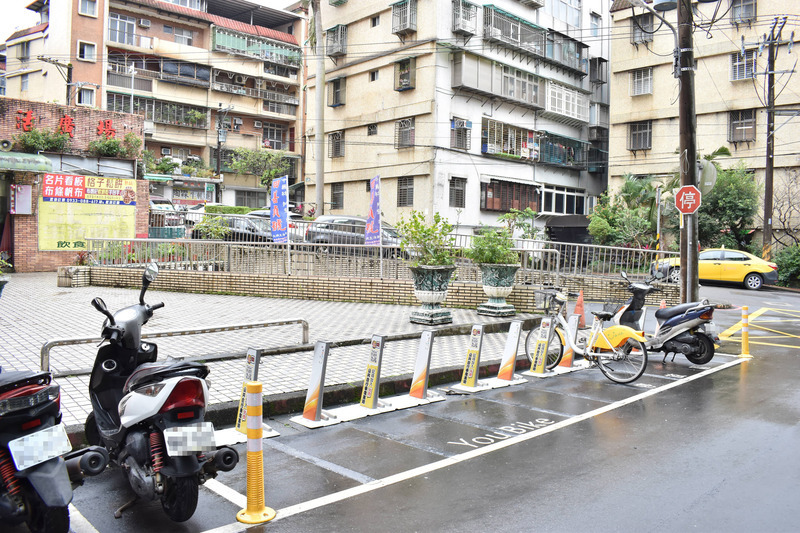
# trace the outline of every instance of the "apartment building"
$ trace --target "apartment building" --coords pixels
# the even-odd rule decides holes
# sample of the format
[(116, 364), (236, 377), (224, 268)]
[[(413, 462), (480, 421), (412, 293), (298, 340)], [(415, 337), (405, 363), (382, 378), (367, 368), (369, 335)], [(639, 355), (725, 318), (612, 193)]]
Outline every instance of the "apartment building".
[[(497, 224), (497, 217), (513, 208), (539, 211), (539, 226), (567, 215), (584, 215), (590, 211), (597, 195), (605, 190), (607, 178), (609, 13), (607, 0), (495, 0), (484, 5), (464, 0), (402, 0), (389, 3), (377, 0), (321, 0), (326, 50), (324, 131), (316, 132), (313, 106), (308, 106), (307, 138), (324, 135), (325, 153), (318, 155), (310, 141), (306, 161), (306, 198), (314, 198), (314, 158), (324, 157), (326, 213), (366, 214), (369, 203), (369, 179), (381, 175), (381, 210), (391, 223), (412, 209), (439, 213), (463, 229)], [(309, 72), (308, 102), (313, 102), (318, 83), (312, 66)]]
[(267, 205), (267, 192), (254, 175), (236, 175), (230, 167), (231, 153), (238, 147), (287, 151), (294, 163), (289, 182), (294, 184), (301, 176), (302, 145), (295, 140), (302, 114), (302, 53), (297, 35), (305, 31), (302, 16), (247, 0), (35, 0), (27, 9), (40, 13), (40, 24), (15, 33), (7, 41), (6, 89), (8, 96), (143, 115), (145, 119), (145, 149), (152, 150), (157, 158), (168, 156), (182, 162), (202, 160), (207, 167), (206, 177), (176, 175), (145, 176), (152, 179), (151, 191), (171, 197), (176, 204), (190, 204), (208, 201), (256, 207)]
[[(725, 168), (742, 163), (755, 172), (756, 179), (763, 184), (767, 150), (767, 67), (769, 50), (764, 41), (773, 29), (780, 30), (782, 43), (775, 46), (775, 101), (776, 105), (774, 175), (775, 209), (793, 187), (800, 167), (797, 139), (800, 134), (800, 94), (797, 90), (796, 51), (791, 50), (789, 42), (800, 40), (800, 28), (796, 13), (787, 11), (789, 4), (775, 0), (721, 0), (717, 2), (694, 4), (695, 107), (697, 119), (696, 134), (698, 155), (710, 154), (722, 146), (728, 147), (733, 155), (717, 160)], [(677, 43), (672, 31), (651, 13), (627, 0), (616, 0), (613, 5), (611, 89), (614, 98), (611, 110), (610, 163), (611, 188), (619, 187), (625, 174), (662, 176), (678, 172), (679, 122), (678, 96), (681, 86), (674, 76), (673, 51)], [(677, 11), (662, 14), (676, 28)]]

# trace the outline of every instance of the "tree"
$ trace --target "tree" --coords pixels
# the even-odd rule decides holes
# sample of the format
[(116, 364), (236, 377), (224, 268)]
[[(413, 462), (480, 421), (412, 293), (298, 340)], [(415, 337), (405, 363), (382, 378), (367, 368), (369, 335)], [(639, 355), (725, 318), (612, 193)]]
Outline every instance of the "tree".
[[(779, 175), (774, 184), (773, 213), (773, 238), (781, 247), (796, 246), (800, 243), (800, 190), (797, 186), (800, 174), (797, 169), (792, 169)], [(763, 225), (763, 216), (759, 216), (758, 221)]]
[(269, 186), (272, 180), (287, 174), (290, 169), (290, 160), (286, 156), (286, 152), (280, 151), (256, 150), (252, 150), (244, 148), (237, 148), (234, 152), (231, 165), (234, 170), (238, 173), (245, 174), (252, 174), (260, 177), (261, 186)]
[(745, 167), (744, 162), (740, 162), (736, 167), (719, 171), (716, 184), (710, 192), (703, 196), (702, 203), (698, 212), (698, 240), (704, 247), (724, 245), (739, 248), (743, 246), (746, 234), (752, 229), (759, 203), (759, 187), (754, 178), (754, 174)]

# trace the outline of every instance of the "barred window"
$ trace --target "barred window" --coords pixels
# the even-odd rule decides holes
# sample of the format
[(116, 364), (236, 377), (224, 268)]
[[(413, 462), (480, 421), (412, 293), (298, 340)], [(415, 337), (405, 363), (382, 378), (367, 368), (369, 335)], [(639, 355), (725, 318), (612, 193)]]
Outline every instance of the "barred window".
[(756, 0), (731, 0), (731, 17), (734, 23), (738, 24), (743, 23), (748, 23), (754, 20), (756, 16)]
[(331, 209), (344, 209), (344, 183), (331, 183)]
[(729, 112), (728, 142), (751, 142), (755, 140), (755, 109), (737, 110)]
[(749, 50), (745, 50), (745, 54), (743, 55), (739, 52), (731, 54), (731, 81), (745, 80), (753, 78), (756, 67), (756, 49), (751, 49)]
[(652, 79), (652, 67), (638, 69), (631, 72), (631, 96), (648, 94), (652, 94), (653, 90)]
[(415, 88), (416, 80), (416, 58), (406, 58), (394, 64), (395, 66), (395, 85), (394, 87), (396, 91), (403, 91), (413, 89)]
[(376, 124), (370, 124), (368, 125), (367, 126), (367, 135), (369, 136), (373, 136), (377, 135), (378, 131), (378, 125)]
[(412, 116), (412, 118), (403, 119), (395, 122), (395, 140), (394, 147), (397, 149), (412, 147), (415, 145), (415, 120)]
[(469, 150), (471, 146), (471, 132), (472, 122), (464, 119), (454, 118), (451, 121), (451, 148), (463, 150)]
[(449, 185), (449, 207), (464, 208), (465, 206), (465, 197), (467, 178), (451, 177)]
[(635, 44), (650, 42), (653, 40), (653, 17), (651, 13), (641, 15), (631, 18), (631, 42)]
[(649, 150), (652, 146), (652, 121), (633, 122), (629, 124), (628, 145), (628, 150), (634, 151), (637, 150)]
[(397, 193), (397, 207), (413, 207), (414, 191), (414, 184), (413, 177), (402, 177), (398, 178)]
[(344, 157), (345, 153), (345, 132), (341, 131), (331, 133), (328, 137), (329, 141), (329, 150), (328, 150), (330, 158), (339, 158)]

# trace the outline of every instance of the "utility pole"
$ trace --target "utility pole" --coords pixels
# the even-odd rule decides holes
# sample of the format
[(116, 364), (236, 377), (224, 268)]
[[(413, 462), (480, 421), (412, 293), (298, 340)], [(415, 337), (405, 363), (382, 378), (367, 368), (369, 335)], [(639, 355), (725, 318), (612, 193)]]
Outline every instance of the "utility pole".
[[(679, 140), (680, 154), (679, 161), (681, 186), (691, 185), (697, 186), (697, 167), (695, 92), (693, 43), (693, 16), (691, 0), (678, 0), (677, 12), (678, 34), (678, 65), (680, 84), (679, 107)], [(680, 215), (685, 219), (681, 229), (681, 302), (687, 302), (699, 300), (698, 269), (698, 246), (697, 242), (698, 224), (698, 214), (694, 213), (689, 215)]]
[(312, 0), (312, 7), (314, 12), (316, 44), (315, 48), (316, 60), (316, 80), (315, 103), (316, 116), (315, 125), (315, 172), (316, 176), (315, 187), (315, 216), (324, 215), (324, 152), (325, 148), (324, 135), (325, 83), (325, 70), (323, 30), (320, 0)]
[(58, 67), (59, 72), (66, 81), (66, 105), (70, 106), (71, 96), (72, 76), (73, 67), (71, 63), (63, 63), (45, 56), (37, 56), (38, 60), (52, 64)]
[[(217, 146), (216, 169), (216, 176), (219, 178), (221, 174), (222, 145), (226, 140), (227, 132), (223, 126), (224, 119), (229, 111), (233, 109), (232, 105), (222, 108), (222, 103), (219, 103), (219, 110), (217, 116)], [(215, 201), (221, 204), (221, 192), (218, 187)]]

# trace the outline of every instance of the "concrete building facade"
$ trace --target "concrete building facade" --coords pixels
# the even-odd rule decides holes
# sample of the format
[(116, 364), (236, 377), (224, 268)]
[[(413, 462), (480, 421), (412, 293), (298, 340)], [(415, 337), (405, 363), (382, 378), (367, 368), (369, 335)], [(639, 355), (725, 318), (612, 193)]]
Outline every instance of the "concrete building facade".
[[(404, 0), (387, 4), (378, 0), (321, 0), (326, 49), (324, 132), (315, 132), (314, 105), (308, 105), (306, 175), (306, 199), (315, 198), (314, 160), (324, 157), (326, 213), (365, 215), (369, 204), (369, 179), (381, 175), (381, 208), (388, 222), (394, 222), (413, 208), (429, 214), (438, 212), (463, 229), (497, 224), (497, 217), (513, 208), (522, 210), (529, 207), (540, 214), (537, 225), (565, 215), (583, 215), (591, 211), (596, 196), (605, 189), (607, 176), (609, 13), (607, 0), (498, 0), (486, 6), (464, 0)], [(312, 64), (309, 73), (307, 102), (314, 102), (317, 81)], [(313, 141), (318, 133), (324, 135), (325, 154), (315, 154)]]
[(27, 8), (41, 14), (41, 24), (15, 33), (7, 39), (8, 62), (6, 75), (7, 95), (30, 100), (54, 102), (140, 115), (145, 119), (145, 148), (153, 151), (156, 158), (171, 157), (180, 162), (203, 160), (219, 191), (212, 195), (204, 180), (180, 176), (180, 184), (159, 178), (151, 187), (156, 193), (169, 192), (176, 203), (189, 205), (206, 201), (220, 201), (232, 205), (264, 206), (268, 195), (256, 176), (235, 174), (229, 166), (232, 151), (237, 147), (286, 151), (293, 161), (290, 184), (301, 178), (302, 144), (296, 141), (302, 116), (302, 54), (297, 35), (306, 31), (303, 16), (247, 0), (36, 0)]

